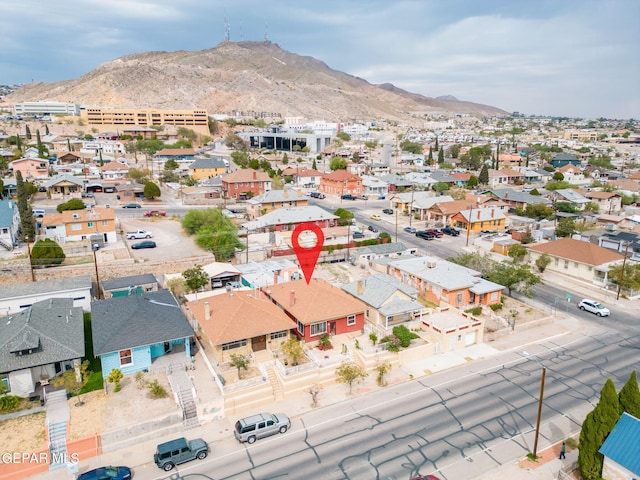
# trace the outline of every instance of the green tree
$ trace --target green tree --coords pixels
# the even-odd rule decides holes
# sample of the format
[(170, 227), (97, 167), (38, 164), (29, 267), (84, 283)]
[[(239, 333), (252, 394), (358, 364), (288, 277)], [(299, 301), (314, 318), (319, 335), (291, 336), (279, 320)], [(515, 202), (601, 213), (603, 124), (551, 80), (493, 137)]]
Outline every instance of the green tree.
[(636, 290), (640, 289), (640, 263), (625, 262), (623, 271), (623, 264), (618, 264), (610, 266), (607, 276), (611, 282), (618, 286), (622, 285), (622, 288), (629, 290)]
[(38, 152), (38, 157), (41, 158), (46, 158), (48, 151), (45, 145), (42, 143), (40, 133), (38, 128), (36, 132), (37, 143), (36, 144)]
[(594, 202), (587, 202), (584, 207), (584, 210), (587, 211), (595, 213), (599, 213), (599, 204)]
[(339, 157), (334, 157), (332, 158), (331, 158), (329, 166), (332, 171), (341, 170), (346, 170), (347, 168), (347, 160)]
[(351, 139), (350, 135), (347, 133), (343, 131), (339, 131), (336, 135), (336, 137), (344, 141), (350, 141)]
[(448, 152), (450, 157), (453, 158), (458, 158), (461, 146), (462, 145), (457, 144), (453, 144), (448, 147)]
[(514, 244), (509, 248), (508, 252), (508, 256), (512, 258), (514, 263), (518, 263), (522, 261), (528, 252), (527, 248), (520, 244)]
[(633, 370), (628, 380), (620, 391), (618, 396), (620, 407), (620, 413), (625, 412), (637, 418), (640, 418), (640, 392), (637, 380), (636, 370)]
[(555, 216), (555, 212), (553, 208), (542, 203), (533, 203), (526, 206), (523, 212), (525, 216), (539, 220), (546, 219), (553, 219)]
[(179, 127), (177, 130), (177, 135), (186, 139), (191, 143), (195, 142), (198, 136), (198, 135), (194, 130), (183, 127)]
[(444, 151), (443, 147), (440, 147), (438, 154), (438, 165), (442, 165), (443, 164), (445, 160)]
[(219, 127), (218, 123), (214, 118), (210, 117), (208, 119), (208, 127), (210, 134), (215, 135), (218, 131)]
[(161, 196), (161, 191), (159, 187), (153, 182), (149, 181), (145, 183), (145, 184), (143, 192), (145, 197), (151, 200)]
[(304, 352), (301, 344), (297, 337), (290, 336), (287, 341), (282, 344), (281, 349), (288, 357), (292, 364), (294, 366), (298, 365), (299, 361), (304, 357)]
[(346, 383), (349, 387), (349, 394), (352, 394), (352, 388), (353, 384), (361, 381), (368, 376), (365, 369), (359, 364), (352, 361), (341, 363), (341, 365), (336, 369), (336, 381), (339, 383)]
[(354, 214), (348, 210), (343, 208), (338, 208), (333, 214), (339, 217), (338, 222), (338, 226), (346, 226), (351, 225), (354, 217)]
[(240, 167), (241, 168), (248, 168), (249, 164), (249, 153), (245, 151), (235, 151), (231, 153), (231, 157), (234, 163)]
[(561, 182), (564, 181), (564, 176), (561, 172), (557, 171), (553, 174), (553, 180), (557, 182)]
[(197, 266), (190, 269), (185, 270), (182, 274), (182, 276), (185, 280), (185, 284), (191, 292), (197, 292), (203, 287), (207, 285), (209, 281), (209, 277), (203, 270), (201, 266)]
[(312, 164), (312, 168), (313, 170), (317, 170), (317, 167), (316, 160), (314, 157)]
[(247, 370), (250, 362), (250, 358), (248, 355), (236, 354), (231, 354), (230, 359), (231, 357), (230, 364), (236, 368), (238, 373), (238, 379), (242, 379), (241, 370)]
[(77, 198), (73, 198), (66, 202), (57, 205), (56, 210), (60, 213), (64, 211), (75, 210), (84, 210), (86, 207), (83, 201)]
[(130, 168), (127, 174), (130, 179), (134, 182), (140, 184), (144, 184), (149, 181), (152, 176), (151, 170), (144, 168), (139, 169), (134, 167), (135, 168)]
[(400, 147), (402, 151), (407, 152), (414, 154), (421, 154), (422, 152), (422, 145), (418, 143), (409, 141), (404, 141), (400, 143)]
[(247, 146), (244, 140), (238, 135), (234, 133), (229, 133), (225, 139), (225, 145), (230, 148), (237, 150), (246, 150)]
[(558, 221), (555, 230), (556, 237), (562, 238), (566, 237), (570, 237), (576, 232), (575, 223), (573, 219), (569, 218), (563, 218)]
[(470, 177), (467, 183), (467, 185), (468, 187), (473, 189), (473, 188), (477, 187), (479, 182), (477, 177), (474, 175), (470, 175)]
[(20, 216), (20, 236), (21, 240), (26, 241), (26, 238), (33, 242), (35, 239), (35, 222), (32, 211), (29, 204), (29, 197), (27, 193), (25, 184), (22, 177), (21, 171), (17, 170), (15, 173), (16, 183), (17, 203)]
[(448, 183), (444, 182), (436, 182), (432, 187), (433, 190), (439, 192), (443, 192), (449, 190), (450, 186)]
[(25, 135), (26, 139), (31, 140), (32, 136), (29, 125), (27, 125), (29, 124), (25, 125)]
[(531, 288), (535, 285), (541, 282), (540, 277), (531, 272), (529, 265), (502, 262), (498, 262), (487, 276), (489, 281), (502, 285), (508, 289), (509, 295), (514, 291), (519, 292), (530, 298), (532, 295)]
[(478, 182), (482, 185), (488, 185), (489, 181), (489, 175), (488, 168), (486, 164), (485, 163), (482, 167), (482, 168), (478, 177)]
[(447, 260), (452, 262), (480, 272), (482, 277), (486, 278), (490, 272), (494, 269), (497, 262), (487, 253), (472, 252), (470, 253), (460, 253), (454, 257), (449, 257)]
[(52, 379), (51, 384), (56, 387), (64, 387), (71, 395), (78, 396), (78, 400), (74, 406), (80, 406), (84, 403), (80, 399), (79, 395), (82, 388), (87, 382), (93, 373), (89, 370), (90, 362), (89, 360), (84, 360), (79, 367), (77, 372), (75, 369), (67, 370), (61, 375)]
[(434, 160), (432, 147), (430, 145), (429, 149), (427, 161), (427, 165), (431, 166), (432, 165), (434, 164)]
[(546, 253), (544, 253), (541, 255), (536, 259), (535, 264), (537, 268), (540, 273), (543, 273), (547, 267), (552, 261), (552, 259), (550, 255)]
[(120, 381), (125, 377), (120, 369), (112, 369), (109, 374), (107, 378), (107, 382), (109, 383), (113, 383), (114, 385), (114, 392), (119, 392), (121, 389)]
[(223, 214), (219, 208), (214, 209), (196, 210), (189, 210), (182, 221), (182, 227), (190, 235), (195, 235), (195, 242), (202, 248), (213, 253), (217, 261), (226, 261), (233, 257), (236, 249), (243, 249), (244, 246), (238, 237), (238, 227), (227, 217)]
[(31, 250), (31, 266), (50, 266), (62, 264), (66, 257), (62, 248), (54, 240), (47, 238), (36, 241)]
[(289, 161), (288, 154), (285, 152), (283, 155), (282, 159), (282, 163), (285, 165), (288, 165)]
[(620, 417), (620, 409), (618, 397), (613, 381), (609, 378), (601, 390), (600, 399), (596, 406), (586, 417), (582, 425), (579, 441), (578, 467), (583, 480), (597, 480), (601, 478), (603, 458), (599, 451), (607, 436), (611, 431)]

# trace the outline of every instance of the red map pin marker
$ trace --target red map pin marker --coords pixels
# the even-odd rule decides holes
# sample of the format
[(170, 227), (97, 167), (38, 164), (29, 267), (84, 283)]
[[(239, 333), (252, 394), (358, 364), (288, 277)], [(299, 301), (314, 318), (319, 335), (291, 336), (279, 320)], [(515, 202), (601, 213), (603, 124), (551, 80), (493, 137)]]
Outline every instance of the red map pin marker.
[[(298, 260), (304, 275), (307, 284), (309, 284), (318, 259), (323, 246), (324, 236), (320, 227), (313, 223), (308, 222), (298, 225), (294, 230), (292, 236), (292, 243)], [(316, 242), (314, 246), (307, 247), (306, 244), (312, 242), (303, 242), (302, 246), (299, 242), (299, 235), (305, 231), (309, 231), (315, 234), (316, 238)]]

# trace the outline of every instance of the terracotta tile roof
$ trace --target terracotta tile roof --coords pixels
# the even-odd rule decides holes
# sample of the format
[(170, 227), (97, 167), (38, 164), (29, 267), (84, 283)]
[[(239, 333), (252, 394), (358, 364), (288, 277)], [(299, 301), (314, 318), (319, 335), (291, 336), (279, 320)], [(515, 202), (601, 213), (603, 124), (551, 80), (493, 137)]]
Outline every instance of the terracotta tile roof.
[(431, 209), (436, 209), (440, 211), (443, 215), (449, 215), (457, 213), (463, 210), (468, 209), (470, 205), (476, 205), (466, 200), (456, 200), (449, 202), (443, 202), (435, 204)]
[(616, 180), (607, 182), (621, 190), (627, 190), (625, 191), (640, 193), (640, 184), (637, 180), (629, 179), (624, 179), (620, 180)]
[(111, 162), (105, 164), (101, 167), (100, 168), (101, 171), (108, 171), (119, 170), (128, 171), (129, 167), (119, 162), (115, 161), (111, 161)]
[(499, 170), (489, 169), (488, 172), (490, 177), (502, 177), (506, 176), (511, 177), (522, 177), (525, 175), (520, 172), (516, 170), (508, 168), (503, 168)]
[(226, 183), (251, 182), (269, 182), (270, 179), (267, 173), (260, 171), (252, 169), (239, 169), (235, 171), (224, 176), (222, 180)]
[(530, 250), (541, 253), (546, 253), (553, 256), (570, 260), (582, 263), (589, 265), (596, 266), (612, 262), (623, 260), (624, 256), (618, 253), (603, 247), (588, 242), (567, 238), (563, 238), (550, 242), (530, 245), (526, 245)]
[(614, 197), (619, 197), (620, 195), (612, 192), (596, 191), (585, 192), (584, 195), (586, 198), (607, 199)]
[(321, 177), (328, 180), (335, 181), (355, 180), (360, 179), (360, 177), (345, 170), (337, 170), (329, 174), (325, 174)]
[[(295, 324), (285, 313), (261, 293), (256, 291), (234, 291), (186, 303), (187, 307), (193, 314), (202, 329), (214, 345), (218, 345), (294, 328)], [(208, 302), (210, 313), (209, 321), (205, 319), (205, 302)]]
[(166, 148), (168, 149), (163, 149), (157, 152), (156, 152), (154, 156), (176, 156), (195, 155), (195, 150), (192, 148)]
[[(264, 289), (267, 293), (298, 320), (306, 325), (327, 320), (343, 317), (364, 312), (367, 307), (362, 301), (356, 299), (341, 289), (333, 286), (324, 280), (313, 278), (308, 286), (304, 279), (291, 282), (281, 283), (269, 286)], [(295, 300), (291, 306), (292, 295)]]

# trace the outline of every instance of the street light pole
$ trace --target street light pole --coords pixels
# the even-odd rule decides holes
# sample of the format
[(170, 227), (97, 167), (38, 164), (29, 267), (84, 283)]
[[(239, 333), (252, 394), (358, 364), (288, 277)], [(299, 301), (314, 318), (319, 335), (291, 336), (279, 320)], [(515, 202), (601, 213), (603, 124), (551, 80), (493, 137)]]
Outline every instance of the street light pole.
[(466, 246), (468, 246), (470, 233), (471, 227), (472, 215), (473, 209), (473, 205), (471, 204), (470, 206), (468, 222), (467, 223), (467, 231)]
[(540, 388), (539, 401), (537, 415), (536, 427), (534, 443), (533, 452), (533, 459), (537, 458), (537, 451), (538, 443), (539, 431), (542, 409), (544, 392), (546, 372), (546, 368), (542, 366), (542, 372)]
[(395, 241), (397, 244), (398, 240), (398, 210), (396, 207), (395, 212)]

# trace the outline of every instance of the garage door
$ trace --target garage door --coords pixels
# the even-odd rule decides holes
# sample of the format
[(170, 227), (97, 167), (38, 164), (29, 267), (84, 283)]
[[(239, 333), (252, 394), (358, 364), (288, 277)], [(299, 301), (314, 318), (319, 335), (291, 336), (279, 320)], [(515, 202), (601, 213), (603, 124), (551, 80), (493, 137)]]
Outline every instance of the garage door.
[(465, 346), (467, 346), (472, 345), (476, 343), (476, 336), (477, 332), (475, 331), (471, 332), (470, 332), (465, 335)]

